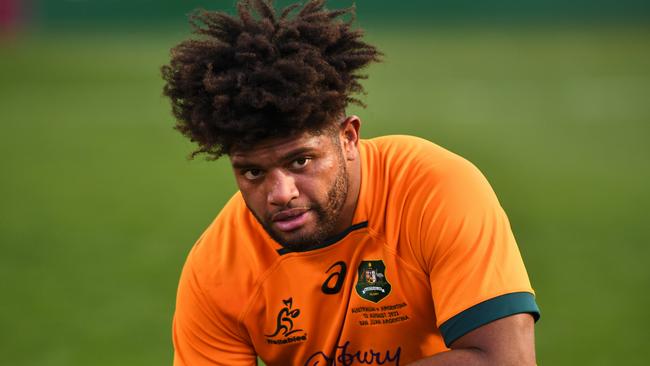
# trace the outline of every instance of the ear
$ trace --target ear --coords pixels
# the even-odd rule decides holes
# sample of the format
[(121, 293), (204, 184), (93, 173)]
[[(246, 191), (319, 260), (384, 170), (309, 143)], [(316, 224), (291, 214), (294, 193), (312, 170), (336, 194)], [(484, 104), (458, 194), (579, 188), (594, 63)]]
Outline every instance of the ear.
[(359, 131), (361, 122), (358, 116), (353, 115), (348, 117), (341, 123), (340, 128), (340, 136), (341, 146), (345, 155), (347, 160), (354, 160), (358, 157), (358, 153)]

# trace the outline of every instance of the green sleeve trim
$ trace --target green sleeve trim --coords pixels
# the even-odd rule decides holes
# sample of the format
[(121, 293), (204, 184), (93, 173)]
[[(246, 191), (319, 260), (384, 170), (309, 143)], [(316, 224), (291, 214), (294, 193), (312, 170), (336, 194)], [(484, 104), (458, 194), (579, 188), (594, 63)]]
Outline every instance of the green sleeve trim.
[(448, 347), (456, 340), (471, 331), (477, 328), (496, 320), (512, 315), (522, 313), (530, 313), (536, 322), (540, 317), (540, 312), (532, 293), (524, 292), (517, 292), (499, 296), (480, 303), (462, 312), (451, 318), (441, 325), (440, 329), (446, 345)]

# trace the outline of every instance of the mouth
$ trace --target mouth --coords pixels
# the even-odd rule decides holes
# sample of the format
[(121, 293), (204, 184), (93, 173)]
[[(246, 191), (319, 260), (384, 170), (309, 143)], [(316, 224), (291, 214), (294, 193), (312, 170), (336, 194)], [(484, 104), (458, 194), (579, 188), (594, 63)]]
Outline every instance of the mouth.
[(292, 209), (289, 209), (278, 212), (273, 215), (272, 218), (273, 225), (279, 230), (283, 232), (290, 232), (295, 230), (299, 228), (304, 225), (307, 220), (308, 216), (309, 209), (303, 208), (296, 208)]

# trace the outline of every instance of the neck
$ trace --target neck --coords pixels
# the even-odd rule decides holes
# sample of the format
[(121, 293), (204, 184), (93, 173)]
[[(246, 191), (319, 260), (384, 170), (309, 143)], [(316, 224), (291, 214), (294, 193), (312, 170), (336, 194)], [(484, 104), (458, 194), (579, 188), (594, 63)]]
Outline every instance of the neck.
[(349, 182), (348, 190), (346, 200), (342, 211), (340, 224), (336, 231), (341, 232), (354, 224), (353, 221), (360, 194), (361, 182), (361, 160), (359, 155), (357, 152), (357, 157), (353, 160), (349, 160), (347, 165)]

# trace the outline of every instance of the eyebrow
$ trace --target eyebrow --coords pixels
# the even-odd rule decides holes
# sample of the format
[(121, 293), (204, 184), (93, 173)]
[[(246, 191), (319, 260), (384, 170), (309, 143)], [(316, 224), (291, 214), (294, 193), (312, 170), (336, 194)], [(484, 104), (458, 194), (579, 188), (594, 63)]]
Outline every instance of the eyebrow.
[[(286, 162), (294, 159), (298, 157), (309, 153), (314, 151), (314, 147), (301, 147), (290, 151), (285, 154), (279, 158), (279, 161)], [(245, 161), (239, 162), (236, 158), (231, 160), (231, 164), (233, 168), (238, 169), (255, 168), (259, 167), (259, 165)]]

